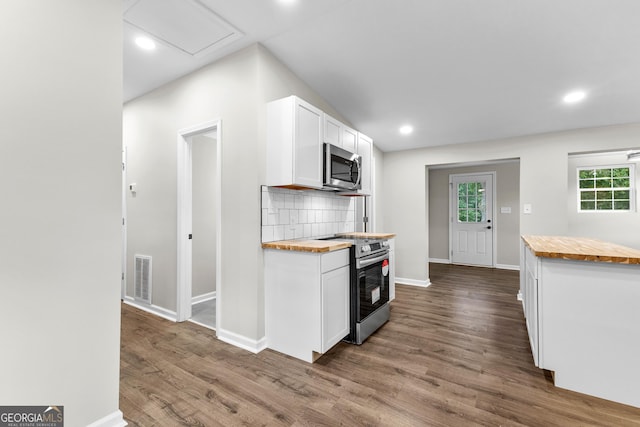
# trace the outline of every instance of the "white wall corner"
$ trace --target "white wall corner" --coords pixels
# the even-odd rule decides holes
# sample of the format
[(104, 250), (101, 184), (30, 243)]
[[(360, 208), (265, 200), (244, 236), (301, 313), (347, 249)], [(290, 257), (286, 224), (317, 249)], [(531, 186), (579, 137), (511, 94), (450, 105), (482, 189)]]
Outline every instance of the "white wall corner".
[(221, 329), (217, 329), (216, 334), (218, 339), (224, 342), (243, 349), (251, 352), (256, 354), (267, 348), (267, 341), (266, 337), (256, 340), (234, 333), (230, 331)]
[(111, 414), (108, 415), (88, 425), (88, 427), (123, 427), (129, 425), (124, 419), (123, 414), (119, 409)]
[(428, 277), (426, 280), (421, 280), (404, 278), (396, 277), (395, 282), (396, 280), (396, 284), (413, 286), (425, 288), (430, 287), (431, 283)]

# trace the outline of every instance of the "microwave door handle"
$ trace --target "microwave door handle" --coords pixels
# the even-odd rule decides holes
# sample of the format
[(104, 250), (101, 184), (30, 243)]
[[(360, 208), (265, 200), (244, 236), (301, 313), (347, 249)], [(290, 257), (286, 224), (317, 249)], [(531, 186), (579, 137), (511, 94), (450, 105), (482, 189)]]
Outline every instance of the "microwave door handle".
[(360, 185), (361, 177), (361, 167), (360, 158), (357, 158), (356, 161), (357, 166), (358, 170), (358, 177), (356, 182), (353, 188), (351, 189), (355, 189)]
[(324, 155), (325, 153), (324, 166), (325, 166), (323, 172), (324, 178), (323, 176), (324, 185), (328, 185), (331, 184), (331, 153), (328, 144), (324, 144)]

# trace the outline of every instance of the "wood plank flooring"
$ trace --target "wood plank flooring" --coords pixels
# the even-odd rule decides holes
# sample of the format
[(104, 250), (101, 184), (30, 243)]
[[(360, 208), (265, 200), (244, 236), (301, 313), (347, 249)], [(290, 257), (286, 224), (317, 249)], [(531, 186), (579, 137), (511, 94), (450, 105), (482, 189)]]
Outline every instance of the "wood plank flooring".
[(533, 366), (521, 305), (516, 299), (518, 288), (518, 272), (435, 264), (430, 265), (431, 286), (427, 289), (398, 285), (396, 300), (392, 303), (391, 320), (359, 347), (341, 342), (314, 364), (308, 364), (270, 350), (255, 355), (217, 340), (213, 331), (188, 322), (176, 324), (126, 305), (122, 305), (122, 330), (120, 408), (131, 426), (326, 426), (640, 426), (640, 409), (622, 405), (554, 387), (549, 374)]

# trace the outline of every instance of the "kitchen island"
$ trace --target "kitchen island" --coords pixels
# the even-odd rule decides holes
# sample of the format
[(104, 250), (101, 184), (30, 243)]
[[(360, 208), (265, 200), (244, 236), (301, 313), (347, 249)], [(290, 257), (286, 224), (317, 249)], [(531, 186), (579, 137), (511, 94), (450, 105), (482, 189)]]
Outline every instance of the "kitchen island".
[(634, 406), (640, 408), (640, 251), (599, 240), (573, 237), (545, 236), (522, 236), (520, 290), (533, 357), (536, 366), (553, 372), (554, 384), (559, 387)]

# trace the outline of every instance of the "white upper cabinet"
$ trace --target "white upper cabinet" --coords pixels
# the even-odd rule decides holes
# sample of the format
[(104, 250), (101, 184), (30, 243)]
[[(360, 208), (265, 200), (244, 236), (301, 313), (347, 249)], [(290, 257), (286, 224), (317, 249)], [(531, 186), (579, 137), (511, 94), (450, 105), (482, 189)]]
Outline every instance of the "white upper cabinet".
[[(372, 139), (347, 126), (305, 101), (294, 95), (267, 103), (266, 186), (286, 187), (296, 189), (321, 189), (323, 185), (323, 141), (357, 154), (362, 157), (361, 188), (356, 195), (372, 195), (372, 157), (373, 143)], [(347, 195), (355, 195), (347, 193), (341, 193)]]
[(323, 123), (324, 121), (324, 127), (323, 142), (331, 144), (339, 147), (343, 147), (342, 140), (342, 130), (343, 124), (339, 121), (325, 113)]
[(325, 142), (342, 148), (353, 153), (357, 152), (357, 138), (358, 132), (325, 113), (324, 115), (323, 136), (323, 141)]
[(342, 131), (342, 148), (355, 154), (357, 150), (357, 138), (358, 132), (355, 130), (343, 124), (341, 131)]
[(372, 195), (372, 163), (373, 143), (372, 139), (361, 133), (358, 133), (357, 144), (357, 153), (362, 157), (361, 187), (359, 194), (364, 195)]
[(267, 108), (267, 151), (266, 186), (280, 186), (292, 188), (322, 188), (323, 168), (322, 148), (323, 120), (323, 112), (305, 101), (295, 96), (285, 98), (268, 103)]

